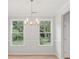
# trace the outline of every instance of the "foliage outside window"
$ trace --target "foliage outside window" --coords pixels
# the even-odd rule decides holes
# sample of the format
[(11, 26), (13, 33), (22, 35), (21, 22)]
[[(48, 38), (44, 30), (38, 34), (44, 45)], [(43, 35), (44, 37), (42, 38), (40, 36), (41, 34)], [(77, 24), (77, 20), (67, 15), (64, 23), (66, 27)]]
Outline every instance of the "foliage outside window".
[(49, 21), (40, 21), (40, 45), (50, 45), (51, 41), (51, 22)]
[(24, 41), (23, 43), (23, 21), (12, 21), (12, 44), (15, 45), (23, 45)]

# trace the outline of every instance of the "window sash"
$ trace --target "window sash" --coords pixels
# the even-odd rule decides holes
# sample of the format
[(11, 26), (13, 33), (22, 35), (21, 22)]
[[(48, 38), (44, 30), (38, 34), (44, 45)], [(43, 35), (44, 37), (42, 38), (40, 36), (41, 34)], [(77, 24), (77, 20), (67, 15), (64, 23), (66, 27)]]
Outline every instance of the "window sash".
[[(11, 27), (11, 35), (12, 35), (11, 37), (11, 44), (12, 46), (24, 46), (24, 21), (15, 20), (10, 23), (12, 24), (12, 27)], [(14, 25), (13, 25), (13, 22), (15, 21), (15, 22), (22, 22), (22, 25), (19, 25), (22, 26), (22, 31), (20, 31), (18, 30), (18, 31), (13, 31), (14, 30), (13, 27)], [(19, 36), (19, 37), (17, 37), (17, 38), (15, 42), (13, 41), (13, 38), (15, 38), (16, 37), (16, 34), (20, 34), (21, 36), (17, 35), (17, 36)], [(20, 36), (21, 40), (17, 40)], [(13, 37), (13, 33), (15, 36)], [(17, 42), (20, 42), (20, 43), (17, 43)], [(18, 41), (16, 42), (16, 41)]]
[[(50, 30), (48, 31), (45, 30), (45, 25), (43, 25), (44, 29), (44, 31), (42, 33), (40, 30), (40, 41), (41, 43), (41, 38), (45, 39), (45, 38), (49, 39), (47, 40), (51, 42), (46, 42), (50, 44), (47, 44), (50, 45), (52, 40), (51, 39), (51, 34), (52, 36), (51, 32), (51, 21), (47, 21), (50, 22), (49, 26), (50, 24)], [(46, 44), (42, 44), (40, 43), (41, 46), (46, 46), (48, 45)], [(41, 37), (41, 34), (44, 34), (45, 36), (46, 37)], [(40, 23), (41, 22), (42, 22), (41, 20)], [(41, 23), (40, 24), (41, 27)], [(43, 22), (44, 22), (45, 21), (43, 21)], [(40, 29), (41, 31), (41, 28)], [(48, 35), (50, 36), (47, 36)], [(44, 41), (43, 40), (43, 42), (44, 42)]]
[[(40, 32), (42, 32), (41, 29), (43, 28), (43, 30), (44, 32), (51, 32), (51, 22), (50, 21), (40, 21)], [(49, 22), (49, 24), (48, 25), (45, 22)], [(50, 29), (49, 28), (47, 28), (47, 26), (50, 27)], [(42, 24), (41, 22), (43, 22)], [(43, 24), (44, 22), (45, 24)], [(50, 25), (50, 26), (48, 26), (48, 25)], [(41, 27), (42, 27), (42, 28)], [(48, 30), (49, 29), (49, 30)], [(47, 31), (46, 31), (47, 30)]]

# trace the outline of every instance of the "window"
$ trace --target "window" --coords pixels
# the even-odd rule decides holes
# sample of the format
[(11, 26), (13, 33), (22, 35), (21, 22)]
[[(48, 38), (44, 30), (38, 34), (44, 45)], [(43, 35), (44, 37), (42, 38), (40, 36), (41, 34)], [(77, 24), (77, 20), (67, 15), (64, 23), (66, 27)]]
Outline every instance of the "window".
[(24, 24), (23, 26), (23, 21), (12, 21), (12, 45), (23, 45), (24, 42), (23, 37), (23, 28)]
[(51, 43), (51, 22), (49, 21), (40, 21), (40, 45), (50, 45)]

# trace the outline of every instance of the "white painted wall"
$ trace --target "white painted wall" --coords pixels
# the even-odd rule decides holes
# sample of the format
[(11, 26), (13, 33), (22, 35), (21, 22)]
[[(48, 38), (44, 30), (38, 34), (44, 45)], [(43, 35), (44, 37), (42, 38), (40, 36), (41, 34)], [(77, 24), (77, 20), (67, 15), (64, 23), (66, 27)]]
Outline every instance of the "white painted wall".
[(70, 10), (70, 3), (69, 0), (66, 4), (65, 3), (63, 7), (61, 7), (56, 16), (56, 42), (55, 40), (56, 44), (56, 49), (57, 53), (56, 53), (59, 58), (60, 59), (64, 59), (64, 55), (63, 46), (63, 21), (62, 16), (67, 12)]
[(61, 58), (61, 23), (60, 19), (62, 19), (58, 17), (58, 19), (57, 17), (55, 21), (56, 23), (55, 27), (56, 31), (56, 42), (55, 40), (56, 48), (56, 53), (59, 58)]

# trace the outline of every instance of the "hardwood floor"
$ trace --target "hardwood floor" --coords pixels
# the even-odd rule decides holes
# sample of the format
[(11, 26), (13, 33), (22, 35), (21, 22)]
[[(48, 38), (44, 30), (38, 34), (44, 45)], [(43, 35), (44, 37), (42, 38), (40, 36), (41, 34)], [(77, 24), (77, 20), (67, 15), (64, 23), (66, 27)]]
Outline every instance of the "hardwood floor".
[(9, 56), (9, 58), (7, 59), (59, 59), (55, 56)]

